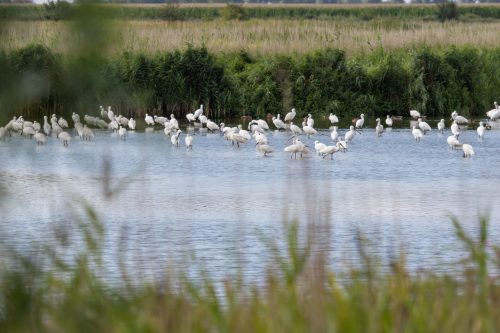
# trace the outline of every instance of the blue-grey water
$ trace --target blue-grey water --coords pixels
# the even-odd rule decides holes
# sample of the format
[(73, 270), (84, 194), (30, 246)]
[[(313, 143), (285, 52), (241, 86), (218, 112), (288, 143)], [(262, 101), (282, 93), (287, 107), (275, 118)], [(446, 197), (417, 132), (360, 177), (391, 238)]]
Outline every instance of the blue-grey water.
[[(108, 131), (96, 132), (95, 141), (87, 142), (74, 137), (67, 149), (57, 139), (50, 139), (45, 146), (37, 146), (32, 140), (16, 137), (0, 142), (0, 182), (6, 193), (0, 200), (0, 242), (21, 251), (38, 251), (41, 244), (53, 244), (56, 230), (77, 230), (75, 219), (82, 216), (82, 198), (96, 209), (105, 226), (104, 261), (109, 279), (120, 277), (119, 260), (123, 261), (127, 270), (146, 278), (159, 277), (166, 268), (191, 272), (203, 269), (218, 279), (242, 269), (246, 278), (259, 279), (267, 267), (275, 264), (268, 242), (279, 242), (283, 239), (285, 222), (295, 219), (302, 225), (330, 226), (329, 234), (325, 230), (321, 247), (328, 252), (333, 269), (350, 266), (357, 263), (358, 231), (370, 239), (369, 253), (386, 260), (403, 250), (411, 270), (423, 268), (444, 272), (456, 269), (455, 263), (464, 256), (463, 248), (455, 236), (450, 216), (458, 217), (468, 232), (477, 232), (479, 214), (487, 214), (491, 217), (490, 244), (500, 244), (499, 203), (500, 131), (488, 131), (483, 140), (478, 139), (475, 130), (463, 131), (459, 141), (472, 144), (476, 153), (471, 159), (463, 159), (461, 150), (453, 152), (446, 143), (448, 134), (429, 133), (418, 143), (414, 141), (410, 130), (394, 130), (377, 139), (373, 130), (367, 130), (355, 137), (347, 153), (336, 153), (331, 161), (313, 154), (295, 160), (283, 151), (291, 134), (268, 132), (268, 139), (275, 152), (264, 158), (250, 142), (237, 149), (218, 134), (194, 135), (194, 150), (186, 151), (181, 136), (181, 148), (173, 147), (161, 129), (153, 132), (129, 132), (126, 142)], [(104, 191), (103, 166), (105, 159), (111, 163), (109, 188)], [(308, 141), (313, 150), (315, 140), (330, 143), (329, 131), (323, 131)], [(112, 197), (105, 196), (108, 190), (117, 190)]]

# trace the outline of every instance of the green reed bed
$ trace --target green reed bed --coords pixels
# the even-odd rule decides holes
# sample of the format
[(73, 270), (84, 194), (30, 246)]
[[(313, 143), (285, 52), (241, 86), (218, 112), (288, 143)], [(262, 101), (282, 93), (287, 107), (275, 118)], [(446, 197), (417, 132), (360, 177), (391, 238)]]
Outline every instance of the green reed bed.
[(4, 78), (0, 83), (0, 114), (4, 121), (14, 115), (22, 114), (29, 118), (36, 118), (54, 113), (66, 115), (76, 112), (83, 114), (96, 114), (99, 105), (112, 105), (118, 113), (139, 117), (146, 112), (170, 115), (173, 111), (180, 119), (203, 103), (210, 117), (216, 119), (245, 115), (264, 117), (268, 114), (282, 113), (295, 106), (300, 116), (309, 113), (319, 116), (332, 112), (343, 118), (364, 113), (369, 117), (374, 116), (383, 117), (387, 114), (407, 116), (408, 109), (417, 109), (429, 117), (439, 118), (446, 117), (454, 110), (467, 116), (482, 118), (494, 101), (499, 99), (500, 72), (500, 50), (495, 48), (454, 47), (438, 49), (424, 47), (406, 48), (390, 51), (376, 49), (369, 54), (347, 58), (343, 51), (336, 49), (326, 49), (299, 55), (254, 56), (244, 51), (228, 54), (212, 54), (205, 48), (187, 47), (181, 51), (164, 52), (151, 55), (136, 53), (105, 54), (99, 45), (89, 53), (99, 40), (93, 37), (90, 44), (77, 43), (84, 54), (72, 52), (62, 55), (39, 45), (32, 45), (16, 50), (0, 53), (0, 70)]

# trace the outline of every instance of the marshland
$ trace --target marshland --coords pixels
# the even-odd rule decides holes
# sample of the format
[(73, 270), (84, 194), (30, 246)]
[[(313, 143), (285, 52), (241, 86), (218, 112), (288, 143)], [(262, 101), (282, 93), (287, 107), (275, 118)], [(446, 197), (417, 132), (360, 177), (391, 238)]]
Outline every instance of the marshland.
[(140, 331), (205, 332), (496, 332), (500, 325), (500, 219), (497, 165), (500, 161), (500, 131), (496, 130), (500, 81), (499, 7), (495, 5), (459, 5), (453, 17), (437, 5), (196, 5), (59, 5), (0, 5), (0, 249), (0, 332)]

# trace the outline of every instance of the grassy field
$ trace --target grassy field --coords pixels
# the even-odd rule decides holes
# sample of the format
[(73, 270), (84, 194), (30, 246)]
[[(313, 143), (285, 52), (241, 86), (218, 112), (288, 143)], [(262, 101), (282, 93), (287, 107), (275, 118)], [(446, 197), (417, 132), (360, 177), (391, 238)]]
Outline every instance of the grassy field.
[[(259, 5), (251, 4), (239, 7), (245, 18), (274, 19), (288, 19), (292, 18), (301, 19), (318, 19), (333, 20), (345, 17), (357, 20), (369, 20), (384, 17), (411, 19), (417, 19), (436, 20), (436, 5), (430, 5), (321, 5), (305, 4)], [(134, 19), (149, 20), (153, 19), (176, 20), (211, 20), (224, 17), (228, 7), (224, 4), (193, 4), (166, 6), (162, 5), (120, 5), (105, 5), (99, 6), (109, 17), (127, 19)], [(42, 20), (46, 18), (47, 12), (42, 5), (0, 5), (0, 19)], [(459, 5), (459, 13), (468, 19), (483, 20), (500, 19), (500, 6), (495, 4), (483, 4), (479, 5)], [(60, 18), (66, 18), (71, 16), (72, 8), (64, 12)]]
[[(302, 54), (329, 47), (344, 50), (348, 56), (368, 53), (379, 48), (390, 50), (426, 45), (430, 47), (441, 48), (452, 46), (470, 46), (490, 48), (500, 45), (500, 22), (484, 23), (476, 22), (470, 23), (456, 22), (442, 23), (416, 21), (380, 20), (356, 22), (346, 19), (336, 21), (314, 20), (261, 20), (229, 21), (219, 20), (203, 22), (189, 21), (166, 22), (162, 21), (119, 21), (114, 24), (115, 34), (110, 42), (112, 52), (126, 51), (149, 54), (182, 49), (189, 43), (195, 46), (205, 45), (209, 51), (216, 53), (231, 53), (243, 50), (255, 55)], [(5, 50), (17, 49), (32, 43), (38, 43), (47, 46), (55, 51), (64, 53), (68, 46), (67, 41), (72, 38), (73, 31), (68, 28), (69, 23), (48, 21), (17, 21), (3, 27), (0, 31), (3, 42), (0, 47)]]

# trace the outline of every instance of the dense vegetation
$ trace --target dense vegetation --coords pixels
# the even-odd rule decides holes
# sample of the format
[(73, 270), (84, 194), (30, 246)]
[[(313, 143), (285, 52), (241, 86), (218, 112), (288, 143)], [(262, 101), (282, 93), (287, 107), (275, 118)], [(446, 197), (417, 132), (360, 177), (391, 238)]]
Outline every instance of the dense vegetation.
[[(232, 5), (230, 9), (240, 11), (245, 18), (268, 19), (333, 19), (343, 17), (362, 20), (369, 20), (384, 17), (403, 19), (408, 19), (412, 18), (438, 20), (436, 5), (415, 5), (411, 6), (403, 5), (369, 6), (298, 6), (236, 6)], [(134, 19), (147, 20), (154, 19), (177, 20), (211, 20), (221, 18), (233, 18), (227, 15), (228, 8), (224, 6), (181, 6), (173, 4), (162, 6), (126, 6), (116, 5), (100, 6), (101, 11), (105, 11), (109, 18)], [(3, 4), (0, 8), (0, 19), (25, 20), (39, 20), (48, 18), (55, 19), (72, 18), (72, 11), (67, 9), (65, 5), (49, 7), (31, 5), (16, 6)], [(490, 5), (466, 5), (458, 7), (458, 13), (462, 16), (480, 19), (500, 19), (500, 6)], [(60, 17), (62, 11), (64, 15)]]
[(188, 47), (184, 50), (147, 56), (139, 54), (124, 53), (118, 56), (106, 57), (99, 54), (61, 56), (39, 45), (32, 45), (25, 48), (6, 53), (0, 53), (0, 69), (5, 79), (0, 82), (0, 99), (3, 119), (19, 113), (33, 118), (52, 113), (67, 114), (73, 111), (94, 114), (99, 104), (110, 105), (125, 115), (140, 115), (147, 111), (157, 114), (175, 113), (180, 117), (203, 103), (212, 118), (221, 118), (245, 114), (254, 116), (281, 113), (295, 106), (300, 114), (323, 114), (332, 112), (344, 118), (364, 112), (367, 116), (406, 115), (409, 109), (419, 109), (424, 115), (437, 118), (448, 116), (454, 109), (467, 116), (482, 117), (498, 97), (500, 82), (500, 49), (450, 48), (438, 51), (423, 47), (388, 52), (378, 49), (370, 54), (348, 59), (341, 50), (327, 49), (300, 56), (288, 56), (256, 57), (246, 53), (213, 55), (204, 48)]
[(77, 214), (75, 224), (67, 220), (66, 231), (56, 231), (53, 246), (33, 249), (36, 255), (31, 255), (3, 250), (0, 272), (0, 331), (5, 332), (284, 332), (448, 332), (458, 333), (480, 332), (491, 333), (500, 331), (500, 278), (494, 272), (500, 268), (500, 248), (488, 245), (487, 220), (482, 218), (477, 237), (468, 236), (455, 220), (456, 234), (469, 254), (451, 275), (439, 275), (424, 270), (409, 272), (405, 266), (404, 256), (395, 257), (386, 273), (381, 273), (377, 258), (370, 257), (370, 246), (361, 234), (358, 238), (360, 264), (345, 273), (328, 265), (328, 252), (317, 245), (326, 243), (318, 238), (325, 230), (303, 234), (296, 224), (289, 224), (285, 246), (279, 247), (273, 243), (269, 244), (272, 261), (268, 271), (262, 273), (262, 282), (252, 285), (243, 278), (229, 276), (223, 281), (214, 281), (201, 273), (199, 279), (188, 279), (181, 273), (175, 274), (167, 266), (165, 276), (150, 284), (143, 280), (138, 280), (124, 268), (111, 284), (103, 281), (102, 275), (110, 261), (103, 261), (104, 228), (94, 210), (84, 206), (85, 213)]

